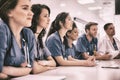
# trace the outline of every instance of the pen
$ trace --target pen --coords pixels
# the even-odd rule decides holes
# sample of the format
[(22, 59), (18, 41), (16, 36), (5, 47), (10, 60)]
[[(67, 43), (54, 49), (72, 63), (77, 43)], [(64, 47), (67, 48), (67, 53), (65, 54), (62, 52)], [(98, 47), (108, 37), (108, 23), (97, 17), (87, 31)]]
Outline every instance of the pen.
[(103, 68), (108, 68), (115, 69), (119, 69), (120, 67), (100, 67)]

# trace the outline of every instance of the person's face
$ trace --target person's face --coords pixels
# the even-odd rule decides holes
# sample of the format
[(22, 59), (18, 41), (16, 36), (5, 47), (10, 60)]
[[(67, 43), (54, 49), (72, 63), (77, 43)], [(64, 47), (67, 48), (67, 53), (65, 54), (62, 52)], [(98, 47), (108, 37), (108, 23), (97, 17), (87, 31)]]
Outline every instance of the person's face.
[(74, 41), (75, 40), (77, 40), (78, 36), (79, 33), (77, 28), (75, 28), (70, 32), (68, 32), (68, 37)]
[(106, 33), (110, 36), (114, 36), (115, 34), (115, 29), (114, 25), (109, 25), (108, 30), (107, 28)]
[(96, 37), (98, 28), (97, 29), (97, 25), (92, 25), (90, 28), (90, 30), (87, 30), (89, 35), (92, 37)]
[(15, 24), (19, 26), (23, 26), (21, 27), (25, 26), (23, 27), (27, 26), (25, 27), (31, 26), (31, 22), (32, 20), (33, 14), (31, 10), (31, 4), (30, 0), (18, 0), (18, 2), (16, 6), (12, 11), (11, 9), (9, 13), (8, 14), (10, 22), (11, 21)]
[(72, 30), (73, 21), (72, 20), (70, 16), (71, 15), (68, 15), (65, 20), (65, 22), (64, 27), (68, 30)]
[(42, 8), (42, 11), (40, 15), (39, 16), (39, 26), (43, 28), (47, 28), (49, 24), (50, 21), (49, 14), (48, 10), (44, 8), (43, 10)]

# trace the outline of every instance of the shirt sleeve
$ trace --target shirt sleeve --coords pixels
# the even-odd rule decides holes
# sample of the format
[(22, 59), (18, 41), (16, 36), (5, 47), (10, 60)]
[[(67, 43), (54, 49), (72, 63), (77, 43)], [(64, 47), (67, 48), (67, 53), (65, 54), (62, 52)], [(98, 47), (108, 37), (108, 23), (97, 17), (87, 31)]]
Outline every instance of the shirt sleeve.
[(5, 27), (7, 26), (0, 24), (0, 71), (1, 73), (4, 65), (4, 59), (6, 54), (7, 48), (7, 36)]
[(51, 54), (51, 53), (46, 46), (43, 48), (43, 53), (44, 53), (46, 58), (52, 55)]
[(76, 47), (77, 52), (82, 53), (87, 52), (87, 46), (86, 48), (85, 43), (86, 45), (85, 40), (82, 39), (84, 38), (79, 38), (77, 42)]
[(62, 50), (60, 46), (62, 46), (60, 43), (60, 41), (56, 39), (51, 37), (51, 38), (48, 39), (46, 43), (46, 45), (51, 53), (53, 57), (60, 56), (62, 56)]
[(104, 40), (99, 40), (98, 43), (98, 53), (103, 54), (105, 54), (106, 50), (107, 52), (106, 48), (107, 44), (106, 46), (106, 41)]
[(67, 48), (65, 51), (66, 53), (67, 58), (68, 56), (72, 56), (72, 54), (70, 48)]

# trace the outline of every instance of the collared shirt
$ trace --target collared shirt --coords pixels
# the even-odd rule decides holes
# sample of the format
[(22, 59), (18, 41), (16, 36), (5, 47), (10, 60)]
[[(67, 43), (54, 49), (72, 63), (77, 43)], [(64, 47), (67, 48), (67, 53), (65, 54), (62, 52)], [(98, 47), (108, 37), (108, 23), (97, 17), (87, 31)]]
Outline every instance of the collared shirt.
[(117, 38), (113, 37), (115, 42), (113, 45), (112, 43), (108, 36), (106, 34), (102, 39), (98, 41), (98, 52), (102, 54), (106, 54), (104, 53), (109, 52), (111, 54), (118, 54), (120, 50), (120, 42)]
[(47, 60), (48, 57), (52, 55), (51, 54), (47, 47), (44, 45), (44, 48), (40, 48), (39, 40), (38, 42), (36, 39), (36, 44), (37, 50), (36, 54), (37, 53), (35, 56), (36, 59), (39, 60)]
[(67, 58), (68, 56), (72, 56), (74, 59), (76, 54), (76, 49), (74, 45), (74, 44), (71, 45), (73, 46), (65, 49)]
[(24, 39), (27, 45), (27, 48), (25, 49), (28, 49), (29, 57), (29, 61), (31, 66), (33, 65), (34, 55), (35, 46), (34, 45), (34, 39), (35, 39), (33, 34), (31, 30), (26, 28), (23, 29), (20, 34), (21, 36), (22, 48), (19, 47), (17, 42), (15, 38), (11, 32), (8, 26), (1, 20), (0, 21), (0, 73), (2, 70), (3, 66), (9, 66), (20, 67), (21, 63), (25, 62), (25, 52), (23, 50), (24, 46), (23, 37), (24, 35)]
[(66, 56), (65, 51), (65, 46), (62, 42), (61, 40), (58, 32), (56, 32), (52, 34), (47, 38), (46, 45), (51, 53), (53, 57), (54, 58), (58, 56), (62, 56), (65, 60)]
[(113, 46), (115, 50), (119, 50), (118, 49), (115, 39), (113, 37)]
[(83, 34), (80, 38), (79, 36), (76, 46), (78, 54), (86, 52), (89, 52), (89, 55), (93, 55), (94, 53), (93, 52), (96, 47), (96, 51), (97, 49), (97, 42), (98, 42), (97, 38), (92, 38), (91, 42), (89, 42), (86, 36), (86, 34)]

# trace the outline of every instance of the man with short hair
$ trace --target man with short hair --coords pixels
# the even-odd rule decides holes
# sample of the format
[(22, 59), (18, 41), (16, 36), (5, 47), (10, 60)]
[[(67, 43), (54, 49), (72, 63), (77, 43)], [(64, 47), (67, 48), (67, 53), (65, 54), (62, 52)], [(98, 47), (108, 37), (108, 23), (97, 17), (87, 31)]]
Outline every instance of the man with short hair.
[(114, 38), (115, 32), (115, 28), (113, 24), (114, 23), (108, 23), (104, 25), (104, 29), (106, 33), (106, 34), (99, 42), (98, 47), (98, 51), (103, 54), (105, 54), (107, 52), (111, 55), (113, 56), (110, 58), (120, 58), (120, 42), (115, 36)]
[(77, 47), (77, 52), (79, 53), (76, 54), (77, 58), (81, 59), (79, 58), (82, 58), (78, 56), (82, 56), (83, 59), (87, 59), (91, 56), (93, 56), (97, 59), (110, 59), (111, 55), (107, 54), (102, 55), (97, 52), (98, 49), (97, 46), (98, 41), (96, 37), (98, 28), (97, 27), (98, 24), (94, 22), (89, 22), (89, 23), (85, 25), (85, 28), (86, 34), (84, 34), (80, 37), (79, 38), (77, 42), (76, 49)]

